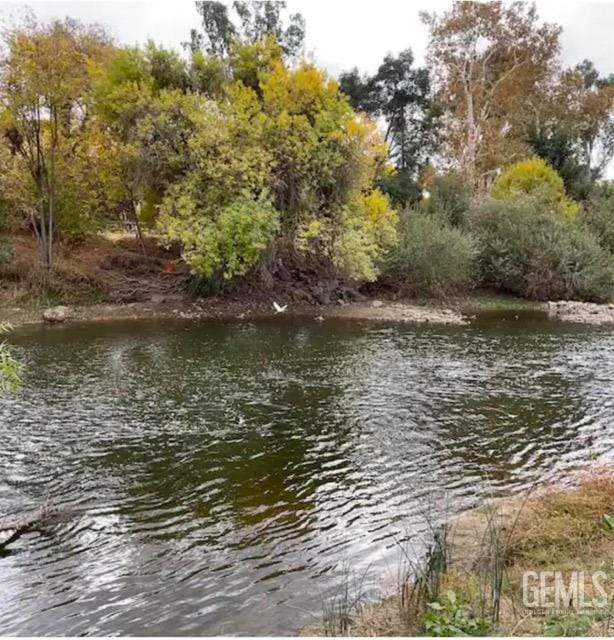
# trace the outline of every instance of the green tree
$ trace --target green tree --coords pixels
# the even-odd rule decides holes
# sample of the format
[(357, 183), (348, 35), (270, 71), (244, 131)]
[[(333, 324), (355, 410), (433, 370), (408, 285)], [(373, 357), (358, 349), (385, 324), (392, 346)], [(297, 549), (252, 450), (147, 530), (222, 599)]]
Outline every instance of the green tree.
[(566, 190), (570, 196), (579, 200), (585, 200), (590, 193), (596, 177), (590, 169), (583, 161), (578, 136), (569, 125), (557, 119), (558, 120), (543, 124), (536, 122), (530, 124), (528, 130), (528, 141), (536, 155), (543, 159), (546, 163), (556, 170), (563, 180)]
[(196, 127), (190, 113), (199, 107), (203, 99), (196, 95), (184, 91), (187, 85), (188, 74), (184, 63), (173, 53), (149, 43), (145, 49), (124, 48), (114, 51), (105, 65), (99, 69), (95, 79), (93, 93), (93, 111), (109, 141), (108, 146), (113, 163), (109, 170), (110, 177), (119, 185), (117, 199), (127, 205), (121, 208), (126, 218), (134, 223), (138, 238), (144, 251), (144, 244), (141, 223), (153, 225), (157, 207), (169, 185), (183, 174), (189, 163), (189, 142)]
[(489, 199), (477, 204), (468, 215), (468, 226), (478, 241), (482, 285), (538, 300), (572, 299), (599, 302), (611, 301), (614, 291), (614, 272), (612, 255), (578, 216), (571, 219), (551, 210), (549, 200), (544, 201), (539, 192), (502, 200)]
[(285, 55), (295, 57), (301, 53), (305, 36), (305, 21), (299, 13), (289, 15), (287, 27), (284, 20), (285, 1), (269, 0), (235, 1), (232, 6), (236, 17), (234, 21), (225, 3), (213, 0), (197, 0), (195, 4), (202, 21), (202, 33), (195, 29), (191, 30), (191, 39), (188, 45), (192, 52), (203, 50), (209, 55), (221, 58), (227, 57), (231, 51), (232, 44), (238, 41), (248, 44), (255, 44), (270, 35), (276, 39)]
[[(203, 274), (223, 273), (228, 278), (257, 263), (254, 248), (264, 257), (265, 246), (273, 251), (278, 243), (327, 258), (352, 277), (374, 279), (382, 256), (395, 239), (396, 216), (385, 196), (372, 188), (385, 156), (385, 147), (372, 122), (354, 112), (335, 82), (312, 65), (304, 63), (290, 70), (274, 51), (274, 40), (268, 38), (253, 45), (240, 44), (241, 55), (228, 57), (232, 70), (223, 92), (223, 100), (204, 100), (201, 109), (194, 111), (194, 133), (189, 143), (189, 167), (184, 176), (168, 189), (161, 208), (160, 228), (169, 238), (180, 239), (192, 265)], [(234, 258), (226, 260), (222, 230), (234, 228), (218, 222), (241, 219), (241, 229), (247, 238), (257, 238), (257, 242), (240, 243), (232, 249), (238, 252)], [(201, 235), (206, 227), (208, 241), (219, 248), (208, 257), (203, 256), (205, 241), (193, 242), (192, 237), (197, 228)], [(248, 234), (248, 207), (254, 208), (254, 236)], [(275, 224), (264, 224), (272, 215), (261, 215), (270, 205), (275, 213)], [(272, 233), (271, 243), (262, 241)], [(256, 66), (244, 62), (258, 60)]]
[(62, 165), (69, 166), (83, 138), (88, 118), (86, 102), (91, 86), (91, 69), (103, 60), (109, 49), (108, 39), (100, 29), (86, 27), (72, 20), (54, 21), (47, 25), (38, 24), (30, 15), (21, 25), (7, 29), (3, 35), (7, 46), (7, 54), (0, 67), (0, 98), (3, 106), (2, 123), (4, 134), (13, 154), (20, 156), (33, 184), (37, 207), (29, 211), (31, 227), (36, 235), (42, 262), (48, 274), (53, 268), (57, 213), (59, 173)]
[(220, 282), (246, 273), (258, 263), (264, 251), (269, 247), (273, 240), (278, 227), (278, 214), (272, 206), (264, 191), (256, 198), (247, 191), (235, 197), (227, 206), (217, 209), (202, 207), (200, 202), (183, 193), (179, 196), (179, 206), (175, 207), (174, 214), (163, 219), (165, 232), (168, 239), (179, 241), (183, 248), (184, 259), (195, 271), (208, 278)]
[(433, 100), (428, 70), (413, 67), (414, 59), (411, 49), (407, 49), (395, 57), (391, 55), (385, 57), (377, 72), (371, 77), (361, 76), (357, 69), (341, 74), (339, 80), (341, 90), (348, 96), (353, 107), (375, 118), (383, 118), (385, 122), (384, 138), (388, 146), (390, 157), (398, 171), (380, 180), (380, 186), (400, 204), (405, 204), (417, 198), (420, 192), (415, 183), (416, 174), (437, 148), (439, 112), (438, 104)]
[(568, 193), (574, 197), (584, 200), (588, 197), (597, 180), (602, 177), (607, 166), (614, 156), (614, 83), (610, 78), (602, 77), (591, 61), (585, 60), (573, 68), (563, 71), (555, 82), (550, 83), (546, 86), (533, 110), (535, 115), (528, 125), (528, 140), (535, 152), (560, 173), (564, 180)]

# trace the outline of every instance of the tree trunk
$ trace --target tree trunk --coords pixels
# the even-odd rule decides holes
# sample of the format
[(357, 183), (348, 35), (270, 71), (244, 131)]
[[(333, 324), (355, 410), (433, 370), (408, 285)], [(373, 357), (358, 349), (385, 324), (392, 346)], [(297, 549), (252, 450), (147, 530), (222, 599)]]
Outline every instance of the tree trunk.
[(47, 267), (50, 274), (53, 270), (54, 263), (53, 258), (53, 244), (54, 222), (55, 194), (55, 153), (52, 149), (50, 161), (50, 176), (48, 188), (48, 236), (47, 240), (48, 246)]
[(39, 202), (39, 218), (38, 222), (34, 217), (33, 223), (36, 227), (35, 232), (38, 241), (41, 260), (43, 266), (45, 279), (46, 279), (50, 271), (49, 258), (48, 227), (45, 202), (42, 182), (42, 178), (37, 178), (37, 187)]
[(131, 198), (133, 221), (134, 223), (135, 235), (139, 244), (144, 257), (148, 257), (147, 251), (138, 216), (137, 208), (135, 204), (134, 198)]

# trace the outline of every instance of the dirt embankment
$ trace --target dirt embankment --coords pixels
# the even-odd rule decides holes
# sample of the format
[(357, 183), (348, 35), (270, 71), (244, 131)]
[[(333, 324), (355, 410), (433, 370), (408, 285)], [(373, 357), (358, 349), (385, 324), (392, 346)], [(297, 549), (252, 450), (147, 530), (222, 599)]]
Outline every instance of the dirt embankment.
[(80, 321), (149, 318), (210, 318), (223, 317), (243, 319), (271, 316), (275, 313), (273, 301), (285, 308), (285, 315), (310, 316), (318, 320), (333, 317), (400, 322), (461, 324), (465, 322), (461, 313), (438, 306), (393, 302), (370, 301), (349, 283), (342, 281), (330, 266), (307, 256), (300, 257), (287, 251), (260, 273), (227, 286), (223, 296), (195, 298), (188, 294), (195, 284), (177, 250), (166, 248), (151, 238), (147, 238), (147, 255), (143, 255), (134, 238), (126, 235), (90, 238), (79, 243), (59, 246), (54, 277), (43, 282), (36, 246), (31, 237), (25, 235), (12, 238), (13, 256), (0, 271), (0, 320), (17, 325), (41, 322), (44, 310), (61, 306), (66, 308), (47, 316), (60, 321)]
[(458, 325), (467, 324), (474, 314), (531, 309), (557, 320), (591, 324), (614, 324), (614, 306), (575, 302), (532, 303), (504, 296), (488, 294), (448, 302), (396, 300), (393, 292), (381, 290), (373, 284), (369, 289), (371, 300), (349, 283), (342, 281), (331, 267), (308, 256), (299, 256), (289, 251), (283, 252), (265, 269), (249, 278), (241, 279), (226, 286), (222, 296), (195, 298), (187, 293), (211, 293), (194, 289), (195, 282), (177, 249), (164, 247), (152, 237), (147, 238), (147, 255), (143, 255), (135, 238), (125, 235), (97, 237), (59, 247), (54, 278), (43, 283), (36, 246), (30, 235), (12, 237), (13, 256), (0, 270), (0, 320), (16, 325), (41, 322), (43, 309), (63, 305), (70, 307), (64, 319), (78, 321), (153, 318), (213, 318), (220, 317), (244, 319), (270, 316), (275, 313), (273, 301), (287, 308), (284, 314), (306, 316), (321, 320), (331, 317), (373, 321)]

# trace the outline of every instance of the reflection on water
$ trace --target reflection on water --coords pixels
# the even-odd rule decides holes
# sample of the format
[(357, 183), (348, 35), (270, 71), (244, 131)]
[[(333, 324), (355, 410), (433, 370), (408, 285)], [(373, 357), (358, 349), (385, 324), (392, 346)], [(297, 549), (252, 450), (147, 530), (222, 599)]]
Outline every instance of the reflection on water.
[(26, 366), (27, 389), (17, 397), (0, 400), (0, 515), (33, 507), (45, 494), (73, 514), (67, 521), (44, 534), (27, 536), (0, 558), (0, 632), (12, 634), (158, 634), (291, 633), (310, 621), (309, 611), (317, 612), (322, 592), (340, 567), (349, 561), (357, 568), (385, 566), (399, 536), (422, 527), (425, 504), (445, 498), (450, 510), (473, 504), (483, 494), (520, 490), (539, 478), (560, 477), (565, 470), (581, 468), (596, 459), (610, 460), (614, 443), (614, 336), (609, 331), (533, 322), (495, 322), (455, 329), (385, 326), (333, 320), (322, 323), (288, 318), (275, 322), (175, 324), (127, 323), (37, 330), (14, 337)]

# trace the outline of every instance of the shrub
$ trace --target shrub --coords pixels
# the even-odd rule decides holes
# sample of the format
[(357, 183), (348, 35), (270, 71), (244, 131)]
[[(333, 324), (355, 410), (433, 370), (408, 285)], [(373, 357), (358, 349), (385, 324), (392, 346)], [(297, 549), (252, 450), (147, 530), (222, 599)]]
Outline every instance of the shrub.
[(238, 275), (244, 275), (257, 264), (265, 250), (271, 242), (278, 228), (278, 215), (264, 194), (255, 200), (249, 193), (244, 193), (229, 205), (214, 212), (201, 209), (199, 203), (188, 197), (180, 198), (167, 205), (160, 218), (160, 225), (169, 240), (182, 242), (184, 260), (196, 272), (208, 278), (217, 277), (220, 273), (226, 280)]
[(481, 636), (488, 635), (489, 626), (486, 620), (474, 616), (468, 607), (460, 600), (455, 591), (449, 589), (443, 599), (428, 604), (429, 609), (424, 615), (424, 627), (428, 636), (441, 637), (464, 636)]
[(6, 238), (0, 236), (0, 266), (8, 263), (11, 259), (13, 255), (12, 246), (10, 241)]
[(443, 296), (463, 293), (472, 287), (474, 280), (477, 251), (473, 238), (460, 229), (453, 227), (440, 217), (431, 215), (418, 211), (408, 210), (401, 215), (398, 233), (399, 239), (398, 246), (389, 261), (388, 274), (398, 280), (401, 288), (408, 290), (415, 295)]
[(539, 194), (543, 205), (568, 217), (574, 216), (579, 211), (579, 205), (565, 195), (564, 181), (557, 172), (546, 164), (542, 159), (536, 158), (519, 162), (506, 169), (494, 182), (491, 196), (497, 199), (505, 199), (526, 194)]
[(327, 220), (315, 218), (301, 229), (297, 235), (296, 245), (299, 250), (327, 256), (347, 277), (357, 280), (374, 281), (377, 277), (388, 253), (396, 246), (397, 238), (396, 228), (398, 219), (396, 211), (392, 208), (388, 196), (376, 189), (366, 194), (361, 194), (354, 199), (350, 206), (343, 207)]
[(579, 220), (571, 220), (551, 212), (539, 197), (526, 195), (506, 200), (489, 200), (476, 207), (469, 215), (468, 227), (479, 240), (481, 281), (485, 285), (534, 299), (575, 299), (599, 302), (609, 300), (614, 290), (614, 274), (612, 254), (600, 245), (594, 234)]
[(464, 223), (466, 213), (471, 205), (473, 195), (472, 190), (465, 180), (458, 174), (453, 171), (447, 174), (435, 176), (429, 188), (430, 197), (422, 203), (423, 208), (429, 213), (442, 215), (452, 226), (458, 226)]
[(614, 254), (614, 194), (603, 195), (599, 194), (592, 196), (582, 211), (582, 218), (585, 223), (597, 237), (602, 245)]

